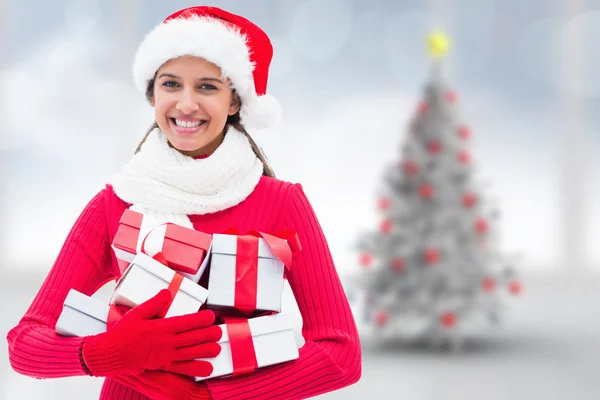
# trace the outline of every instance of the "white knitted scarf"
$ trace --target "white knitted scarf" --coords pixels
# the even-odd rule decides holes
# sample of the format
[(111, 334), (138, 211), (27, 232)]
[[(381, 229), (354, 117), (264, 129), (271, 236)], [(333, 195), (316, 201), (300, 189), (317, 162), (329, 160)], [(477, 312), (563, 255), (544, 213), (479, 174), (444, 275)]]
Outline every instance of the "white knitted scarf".
[(117, 196), (126, 202), (131, 203), (131, 209), (165, 222), (171, 222), (188, 227), (192, 226), (187, 215), (212, 213), (226, 209), (238, 204), (248, 197), (259, 182), (263, 171), (263, 165), (254, 153), (247, 136), (230, 126), (221, 145), (208, 158), (196, 159), (182, 154), (170, 146), (165, 135), (158, 128), (152, 131), (139, 151), (110, 181)]

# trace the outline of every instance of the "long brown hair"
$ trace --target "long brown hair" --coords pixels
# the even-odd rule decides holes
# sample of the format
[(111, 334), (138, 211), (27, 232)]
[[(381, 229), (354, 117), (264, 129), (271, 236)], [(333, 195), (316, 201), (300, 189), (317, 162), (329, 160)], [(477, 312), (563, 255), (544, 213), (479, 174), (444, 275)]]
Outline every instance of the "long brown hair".
[[(243, 125), (238, 111), (236, 114), (228, 116), (225, 127), (225, 134), (229, 126), (230, 126), (242, 133), (247, 137), (254, 153), (263, 165), (263, 175), (275, 178), (275, 174), (263, 151), (252, 138)], [(158, 124), (155, 120), (137, 147), (134, 153), (138, 153), (149, 135), (154, 129), (158, 128)], [(154, 94), (154, 78), (148, 84), (146, 91), (146, 98), (150, 103)], [(236, 90), (232, 90), (232, 97), (241, 104), (241, 100), (235, 91)]]

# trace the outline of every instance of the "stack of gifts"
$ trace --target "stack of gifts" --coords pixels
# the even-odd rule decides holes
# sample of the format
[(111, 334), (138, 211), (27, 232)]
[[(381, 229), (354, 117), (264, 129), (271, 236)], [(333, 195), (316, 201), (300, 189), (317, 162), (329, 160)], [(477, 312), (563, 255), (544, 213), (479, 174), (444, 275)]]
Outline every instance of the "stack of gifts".
[[(281, 232), (277, 234), (268, 234), (254, 231), (244, 235), (235, 230), (230, 230), (224, 234), (214, 234), (211, 251), (210, 271), (208, 279), (208, 292), (207, 308), (220, 311), (234, 311), (249, 318), (226, 318), (222, 325), (223, 335), (220, 341), (222, 350), (220, 355), (213, 359), (208, 359), (213, 365), (213, 373), (207, 378), (195, 378), (197, 380), (249, 373), (256, 369), (297, 359), (299, 355), (292, 316), (292, 310), (297, 307), (295, 300), (289, 304), (282, 303), (282, 299), (290, 299), (291, 290), (284, 278), (285, 270), (291, 267), (292, 253), (301, 250), (297, 236), (292, 232)], [(289, 290), (286, 297), (283, 288)]]
[[(221, 353), (216, 358), (204, 359), (213, 363), (213, 373), (208, 377), (194, 379), (199, 380), (251, 373), (256, 369), (297, 359), (299, 355), (298, 350), (303, 344), (300, 313), (285, 274), (291, 265), (293, 253), (302, 249), (296, 234), (288, 231), (271, 234), (253, 231), (246, 234), (233, 230), (211, 235), (170, 223), (164, 223), (127, 209), (121, 219), (112, 247), (118, 259), (121, 273), (108, 304), (71, 289), (65, 300), (62, 313), (56, 325), (56, 333), (67, 336), (85, 336), (106, 332), (122, 315), (122, 310), (134, 307), (148, 300), (166, 287), (173, 295), (173, 301), (164, 318), (194, 313), (203, 308), (215, 310), (222, 320)], [(207, 288), (202, 287), (199, 283), (204, 274), (208, 274)]]

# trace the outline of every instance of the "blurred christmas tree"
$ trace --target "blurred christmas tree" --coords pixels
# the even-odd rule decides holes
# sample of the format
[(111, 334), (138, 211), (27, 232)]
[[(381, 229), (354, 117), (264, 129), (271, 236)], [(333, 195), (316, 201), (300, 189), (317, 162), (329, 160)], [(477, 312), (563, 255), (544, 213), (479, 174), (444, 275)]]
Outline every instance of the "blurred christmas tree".
[(502, 296), (519, 295), (521, 286), (510, 263), (498, 251), (497, 222), (499, 215), (489, 200), (481, 193), (484, 186), (475, 179), (470, 148), (471, 131), (457, 116), (457, 94), (444, 84), (441, 74), (441, 62), (449, 47), (449, 39), (441, 33), (432, 33), (427, 40), (432, 63), (430, 81), (425, 87), (423, 97), (412, 120), (397, 164), (390, 166), (386, 172), (377, 206), (382, 218), (376, 231), (362, 234), (358, 242), (362, 270), (356, 282), (363, 299), (360, 319), (365, 318), (374, 334), (396, 339), (423, 339), (428, 342), (460, 346), (466, 335), (497, 323), (501, 316)]

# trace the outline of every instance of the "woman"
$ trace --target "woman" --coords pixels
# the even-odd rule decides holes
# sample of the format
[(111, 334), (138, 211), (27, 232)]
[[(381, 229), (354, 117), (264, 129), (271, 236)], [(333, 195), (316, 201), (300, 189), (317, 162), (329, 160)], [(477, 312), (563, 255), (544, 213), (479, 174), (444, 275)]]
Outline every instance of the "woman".
[[(266, 93), (268, 70), (272, 55), (271, 43), (264, 32), (248, 20), (214, 7), (190, 7), (170, 16), (146, 36), (137, 53), (133, 69), (135, 82), (154, 107), (156, 120), (131, 160), (88, 204), (73, 227), (51, 271), (24, 317), (8, 334), (10, 362), (15, 371), (38, 379), (85, 375), (106, 377), (100, 399), (235, 399), (261, 398), (300, 399), (341, 388), (358, 381), (361, 371), (361, 353), (356, 327), (319, 223), (300, 185), (277, 180), (264, 156), (243, 127), (272, 127), (280, 111), (277, 101)], [(267, 232), (290, 230), (297, 232), (303, 248), (296, 256), (287, 276), (303, 318), (303, 335), (306, 341), (297, 360), (258, 370), (246, 375), (196, 382), (183, 375), (208, 376), (212, 370), (210, 363), (194, 359), (219, 355), (221, 330), (214, 322), (214, 314), (207, 310), (176, 318), (152, 319), (172, 300), (166, 290), (130, 311), (109, 332), (83, 338), (69, 338), (55, 335), (54, 328), (66, 296), (71, 288), (90, 295), (108, 281), (119, 276), (117, 260), (110, 246), (115, 235), (120, 217), (127, 208), (208, 233), (218, 233), (233, 225), (242, 231), (255, 230)]]

